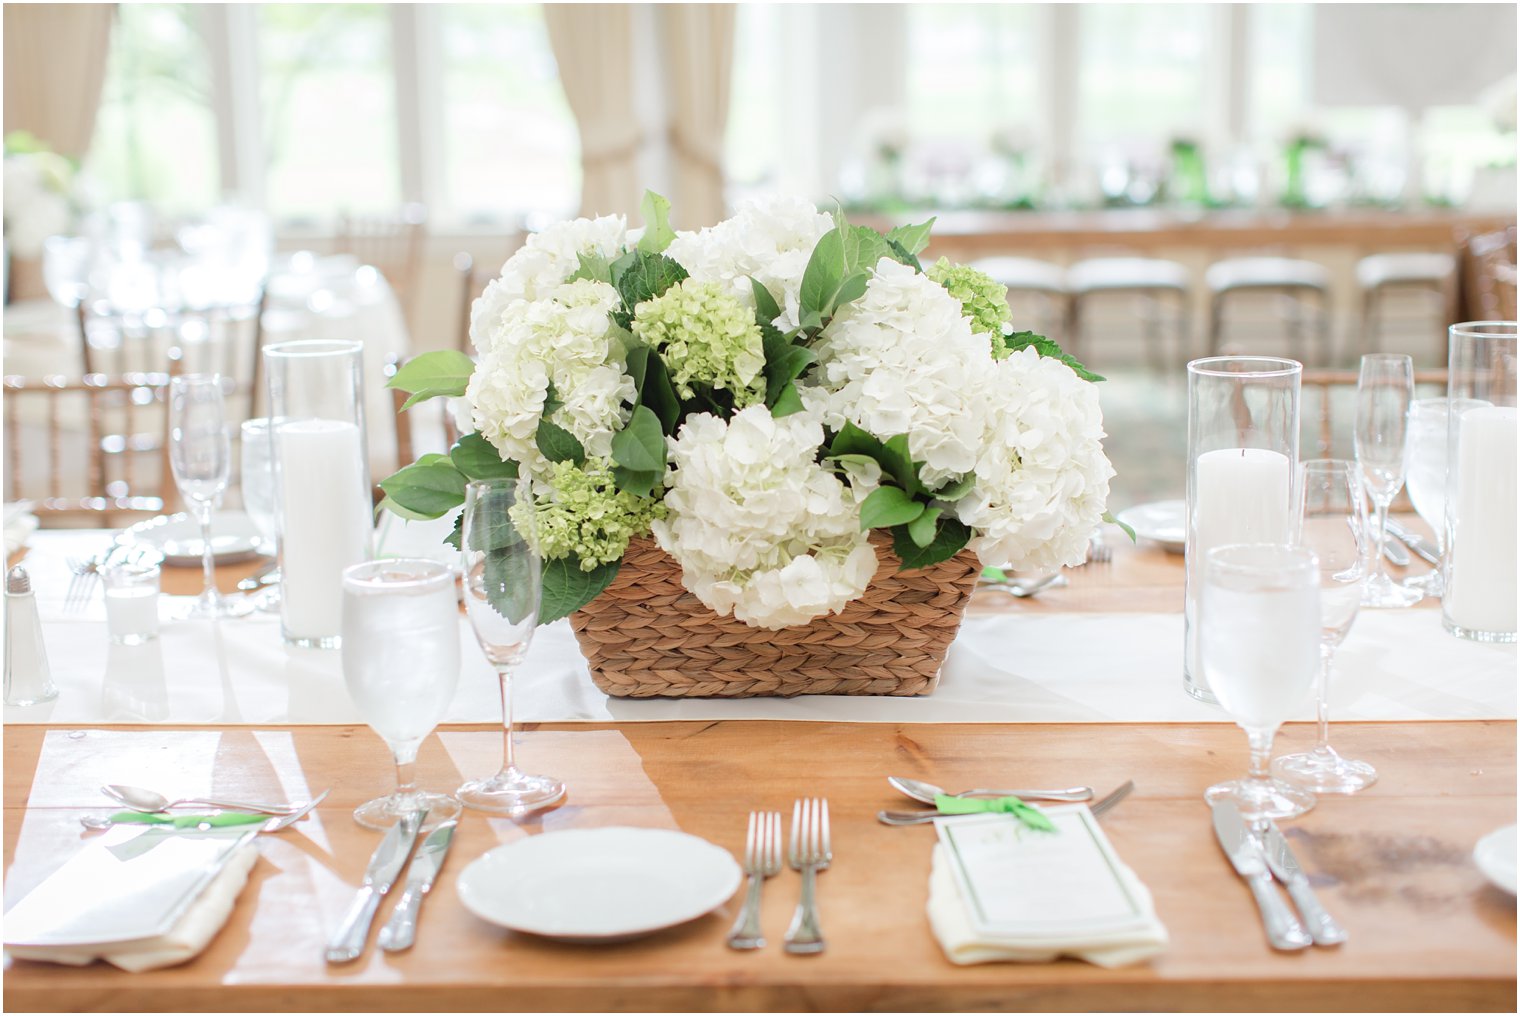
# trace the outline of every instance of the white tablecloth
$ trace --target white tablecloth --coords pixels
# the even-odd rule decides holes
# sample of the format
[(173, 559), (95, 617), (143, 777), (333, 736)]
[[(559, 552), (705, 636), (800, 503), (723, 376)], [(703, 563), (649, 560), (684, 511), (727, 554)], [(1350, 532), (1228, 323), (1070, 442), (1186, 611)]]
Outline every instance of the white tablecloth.
[[(912, 698), (807, 696), (789, 700), (611, 699), (595, 688), (567, 623), (541, 627), (515, 685), (516, 718), (523, 722), (755, 719), (890, 722), (1228, 722), (1224, 714), (1185, 695), (1181, 679), (1182, 621), (1179, 614), (1030, 614), (969, 616), (950, 652), (939, 687), (931, 696)], [(290, 649), (280, 642), (277, 618), (262, 616), (223, 622), (165, 622), (160, 639), (143, 647), (109, 646), (99, 596), (82, 615), (63, 615), (60, 606), (68, 578), (61, 557), (80, 548), (85, 536), (40, 532), (27, 559), (39, 594), (53, 674), (62, 694), (48, 706), (5, 710), (5, 722), (96, 723), (362, 723), (343, 683), (340, 651)], [(1516, 713), (1516, 648), (1463, 642), (1443, 632), (1437, 610), (1363, 611), (1339, 654), (1331, 715), (1338, 720), (1514, 719)], [(446, 722), (492, 722), (500, 718), (495, 678), (463, 622), (460, 629), (463, 669)], [(1307, 702), (1300, 718), (1313, 718)]]

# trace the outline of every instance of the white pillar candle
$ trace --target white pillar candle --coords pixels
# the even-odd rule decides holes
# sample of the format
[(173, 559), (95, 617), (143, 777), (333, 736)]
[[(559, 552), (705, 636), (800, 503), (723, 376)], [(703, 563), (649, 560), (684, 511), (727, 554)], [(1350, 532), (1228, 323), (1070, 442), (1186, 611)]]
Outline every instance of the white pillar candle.
[(1443, 608), (1450, 623), (1476, 632), (1509, 633), (1516, 632), (1517, 598), (1517, 410), (1512, 407), (1487, 407), (1468, 410), (1457, 419), (1458, 439), (1456, 454), (1457, 479), (1454, 500), (1448, 507), (1452, 528), (1448, 581)]
[(366, 488), (361, 436), (357, 425), (349, 422), (315, 419), (284, 424), (278, 428), (278, 448), (281, 483), (281, 581), (282, 615), (287, 636), (303, 639), (329, 639), (340, 635), (343, 569), (368, 558), (371, 532), (369, 492)]

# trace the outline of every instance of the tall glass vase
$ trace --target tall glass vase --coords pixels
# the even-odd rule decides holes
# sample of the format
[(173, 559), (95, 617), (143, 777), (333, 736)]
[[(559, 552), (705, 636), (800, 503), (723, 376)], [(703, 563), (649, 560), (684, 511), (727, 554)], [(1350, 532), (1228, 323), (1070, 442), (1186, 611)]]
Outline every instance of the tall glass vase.
[(1445, 518), (1443, 622), (1447, 630), (1461, 638), (1484, 642), (1512, 643), (1516, 641), (1517, 581), (1515, 566), (1517, 546), (1517, 326), (1515, 322), (1471, 322), (1450, 326), (1449, 337), (1447, 500)]
[(1273, 357), (1229, 356), (1198, 359), (1188, 364), (1188, 443), (1184, 686), (1189, 695), (1206, 702), (1217, 702), (1207, 685), (1199, 658), (1198, 600), (1204, 557), (1211, 548), (1231, 544), (1286, 544), (1292, 542), (1300, 415), (1299, 402), (1302, 367), (1297, 361)]
[(305, 340), (272, 344), (263, 349), (269, 382), (272, 450), (275, 474), (282, 635), (288, 644), (311, 648), (335, 648), (340, 644), (344, 569), (371, 558), (372, 503), (365, 433), (361, 343), (356, 341)]

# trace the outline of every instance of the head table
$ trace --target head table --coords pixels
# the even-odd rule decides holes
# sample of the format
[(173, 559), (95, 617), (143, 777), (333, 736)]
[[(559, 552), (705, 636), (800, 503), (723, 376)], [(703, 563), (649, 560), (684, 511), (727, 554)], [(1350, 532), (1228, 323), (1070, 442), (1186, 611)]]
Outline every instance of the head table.
[[(1118, 543), (1113, 562), (1069, 571), (1070, 585), (1029, 601), (981, 590), (931, 698), (609, 702), (585, 678), (568, 631), (544, 628), (520, 678), (520, 761), (566, 780), (570, 796), (561, 806), (518, 822), (466, 812), (410, 952), (369, 951), (354, 965), (328, 967), (322, 954), (377, 841), (349, 812), (392, 784), (387, 750), (347, 703), (336, 653), (285, 651), (269, 619), (165, 624), (157, 649), (146, 658), (108, 653), (99, 605), (65, 614), (63, 557), (101, 548), (102, 532), (37, 533), (28, 552), (60, 696), (52, 705), (5, 715), (5, 903), (12, 904), (80, 848), (80, 816), (105, 811), (100, 784), (124, 783), (231, 798), (296, 800), (332, 788), (311, 819), (259, 842), (261, 857), (226, 926), (203, 955), (183, 966), (142, 974), (7, 961), (3, 1001), (10, 1010), (147, 1010), (1364, 1009), (1513, 1011), (1516, 985), (1515, 899), (1485, 881), (1470, 855), (1479, 837), (1515, 820), (1515, 650), (1452, 640), (1430, 607), (1363, 612), (1341, 654), (1332, 711), (1336, 747), (1379, 768), (1379, 783), (1353, 798), (1330, 798), (1284, 827), (1324, 901), (1351, 933), (1347, 945), (1286, 955), (1267, 949), (1251, 898), (1213, 839), (1202, 790), (1245, 769), (1245, 736), (1219, 712), (1188, 699), (1180, 688), (1182, 559)], [(731, 952), (723, 941), (741, 899), (699, 920), (635, 942), (597, 947), (562, 944), (504, 931), (472, 916), (459, 902), (454, 882), (467, 863), (494, 846), (546, 831), (614, 825), (682, 829), (743, 856), (746, 811), (788, 808), (797, 796), (829, 797), (835, 860), (818, 885), (831, 946), (819, 957)], [(1131, 778), (1137, 791), (1101, 821), (1116, 849), (1149, 888), (1172, 941), (1152, 962), (1109, 971), (1075, 961), (957, 967), (944, 958), (925, 917), (932, 830), (880, 826), (875, 811), (905, 806), (885, 776), (913, 776), (954, 788), (1007, 780), (1042, 786), (1092, 785), (1100, 794)], [(498, 766), (501, 742), (489, 676), (463, 627), (466, 667), (449, 721), (422, 746), (417, 773), (424, 788), (448, 789)], [(766, 888), (762, 924), (776, 944), (797, 896), (797, 876), (785, 871)], [(1278, 737), (1279, 752), (1312, 745), (1313, 725), (1295, 722)], [(198, 569), (164, 569), (165, 592), (194, 593)], [(226, 590), (256, 564), (219, 569)]]

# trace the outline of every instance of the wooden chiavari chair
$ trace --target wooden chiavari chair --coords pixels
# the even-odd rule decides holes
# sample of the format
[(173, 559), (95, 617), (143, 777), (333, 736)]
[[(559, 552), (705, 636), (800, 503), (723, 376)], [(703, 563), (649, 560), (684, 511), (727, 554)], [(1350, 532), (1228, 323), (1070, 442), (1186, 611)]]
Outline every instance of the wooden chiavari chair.
[(349, 254), (380, 271), (394, 292), (408, 323), (413, 319), (413, 306), (421, 265), (422, 250), (426, 227), (426, 207), (418, 202), (402, 206), (397, 214), (384, 216), (356, 216), (346, 212), (340, 213), (336, 227), (333, 248), (336, 252)]
[(1461, 237), (1458, 264), (1459, 285), (1462, 307), (1457, 319), (1463, 321), (1486, 320), (1517, 320), (1517, 229), (1512, 226), (1497, 232)]

